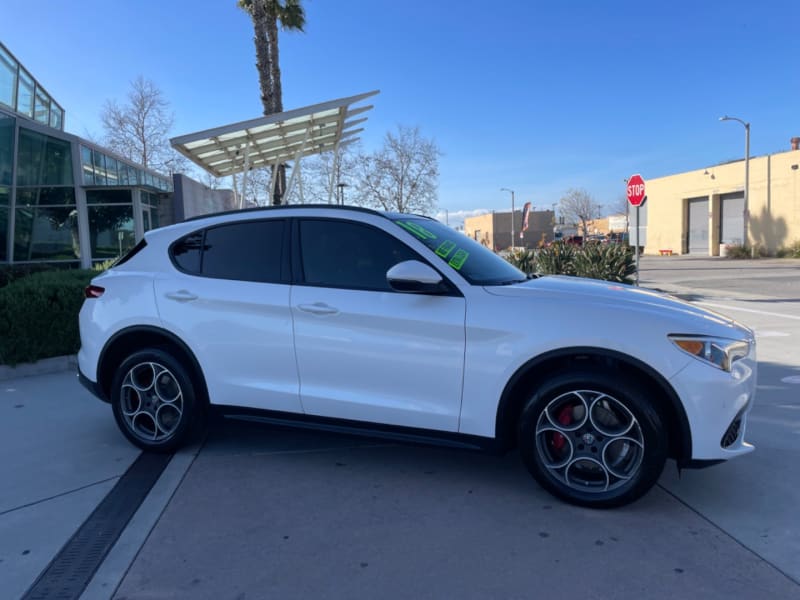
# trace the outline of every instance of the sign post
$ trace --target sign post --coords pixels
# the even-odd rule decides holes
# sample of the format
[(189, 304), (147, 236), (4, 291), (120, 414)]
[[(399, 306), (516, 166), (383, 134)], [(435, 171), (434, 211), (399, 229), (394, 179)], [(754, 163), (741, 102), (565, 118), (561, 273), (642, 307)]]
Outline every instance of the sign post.
[(626, 195), (630, 204), (636, 208), (636, 229), (635, 252), (636, 273), (635, 278), (635, 285), (639, 286), (639, 234), (640, 230), (639, 209), (646, 199), (645, 190), (645, 183), (640, 174), (633, 174), (627, 181)]

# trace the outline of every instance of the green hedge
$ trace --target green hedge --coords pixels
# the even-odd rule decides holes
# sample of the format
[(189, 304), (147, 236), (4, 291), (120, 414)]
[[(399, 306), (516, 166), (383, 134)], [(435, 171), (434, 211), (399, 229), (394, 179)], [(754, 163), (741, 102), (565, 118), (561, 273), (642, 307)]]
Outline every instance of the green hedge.
[(50, 264), (36, 263), (24, 263), (22, 264), (6, 264), (0, 265), (0, 288), (4, 287), (12, 282), (23, 278), (35, 273), (55, 270)]
[(84, 298), (84, 288), (98, 272), (88, 270), (70, 270), (35, 273), (13, 281), (0, 289), (0, 364), (13, 365), (25, 362), (32, 362), (45, 358), (76, 353), (80, 346), (78, 324), (78, 314)]

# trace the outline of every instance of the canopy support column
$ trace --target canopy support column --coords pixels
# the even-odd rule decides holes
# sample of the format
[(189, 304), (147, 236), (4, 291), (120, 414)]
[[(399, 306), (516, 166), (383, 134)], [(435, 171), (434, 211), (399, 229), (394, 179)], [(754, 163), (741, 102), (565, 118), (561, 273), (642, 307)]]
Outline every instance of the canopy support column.
[(298, 148), (293, 158), (293, 168), (291, 177), (284, 192), (284, 198), (288, 199), (294, 184), (295, 178), (299, 176), (301, 160), (304, 153), (313, 128), (313, 120), (308, 123), (302, 143)]
[(250, 142), (249, 140), (245, 143), (244, 152), (244, 167), (242, 179), (242, 192), (240, 198), (240, 209), (244, 208), (244, 204), (246, 197), (246, 191), (247, 177), (250, 165), (249, 156)]

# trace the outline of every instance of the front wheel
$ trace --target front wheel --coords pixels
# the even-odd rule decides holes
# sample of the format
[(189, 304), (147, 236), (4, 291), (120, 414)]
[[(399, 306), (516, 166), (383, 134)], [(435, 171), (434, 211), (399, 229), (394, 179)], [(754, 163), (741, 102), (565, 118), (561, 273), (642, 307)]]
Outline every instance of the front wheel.
[(172, 452), (186, 442), (195, 425), (202, 419), (202, 412), (191, 377), (183, 364), (169, 353), (161, 349), (153, 348), (136, 352), (123, 361), (116, 373), (112, 385), (111, 402), (116, 421), (123, 434), (133, 443), (144, 450), (159, 452)]
[(562, 373), (545, 382), (528, 401), (522, 412), (519, 425), (519, 444), (523, 460), (534, 478), (546, 489), (563, 500), (578, 505), (597, 508), (620, 506), (634, 501), (644, 494), (655, 484), (663, 469), (668, 449), (667, 436), (660, 416), (654, 405), (655, 399), (642, 384), (599, 372), (587, 371), (575, 373)]

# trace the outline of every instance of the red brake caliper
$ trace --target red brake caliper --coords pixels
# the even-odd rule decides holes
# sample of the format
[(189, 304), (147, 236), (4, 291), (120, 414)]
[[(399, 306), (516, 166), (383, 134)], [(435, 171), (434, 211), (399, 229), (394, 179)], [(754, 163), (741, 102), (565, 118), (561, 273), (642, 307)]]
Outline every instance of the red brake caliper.
[[(557, 419), (560, 424), (567, 426), (571, 424), (573, 420), (572, 415), (572, 407), (566, 404), (559, 413)], [(554, 432), (552, 438), (552, 445), (556, 451), (560, 451), (566, 443), (565, 437), (561, 434), (557, 432)]]

